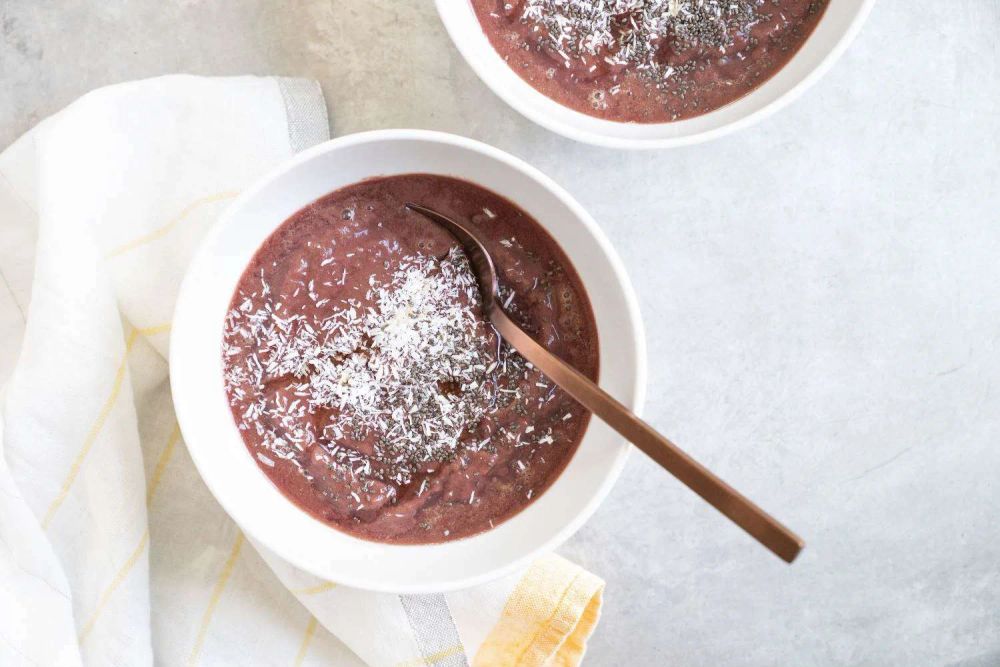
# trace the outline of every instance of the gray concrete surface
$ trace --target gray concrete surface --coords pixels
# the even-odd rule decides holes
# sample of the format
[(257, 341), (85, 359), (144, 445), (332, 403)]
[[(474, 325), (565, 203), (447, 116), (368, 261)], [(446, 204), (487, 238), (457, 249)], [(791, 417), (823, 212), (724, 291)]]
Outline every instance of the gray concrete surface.
[(711, 144), (652, 154), (623, 153), (575, 144), (533, 126), (492, 95), (463, 63), (440, 26), (430, 0), (93, 0), (0, 0), (0, 146), (92, 87), (169, 72), (286, 74), (315, 77), (323, 84), (336, 133), (392, 126), (433, 128), (469, 135), (523, 156), (567, 186), (607, 229), (630, 268), (646, 319), (651, 357), (648, 415), (653, 423), (803, 533), (810, 547), (791, 569), (771, 558), (638, 454), (597, 516), (562, 551), (608, 579), (606, 612), (589, 654), (593, 665), (1000, 665), (1000, 157), (1000, 4), (995, 0), (955, 0), (936, 4), (881, 0), (858, 41), (830, 74), (795, 105), (757, 127)]

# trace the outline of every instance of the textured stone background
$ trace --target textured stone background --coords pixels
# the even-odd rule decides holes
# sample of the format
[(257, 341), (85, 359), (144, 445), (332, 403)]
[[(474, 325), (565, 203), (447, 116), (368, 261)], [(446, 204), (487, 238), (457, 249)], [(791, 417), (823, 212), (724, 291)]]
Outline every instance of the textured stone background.
[(337, 134), (396, 125), (440, 129), (479, 138), (526, 158), (569, 188), (606, 228), (629, 266), (646, 319), (651, 361), (647, 414), (653, 423), (803, 534), (810, 547), (791, 569), (766, 554), (638, 454), (614, 492), (593, 520), (562, 551), (608, 579), (606, 614), (591, 648), (591, 665), (1000, 665), (1000, 181), (1000, 1), (881, 2), (855, 44), (830, 74), (792, 107), (754, 128), (710, 144), (661, 153), (626, 153), (578, 145), (535, 127), (494, 97), (463, 63), (442, 29), (430, 0), (94, 0), (0, 0), (0, 146), (89, 89), (109, 83), (166, 73), (301, 75), (321, 81)]

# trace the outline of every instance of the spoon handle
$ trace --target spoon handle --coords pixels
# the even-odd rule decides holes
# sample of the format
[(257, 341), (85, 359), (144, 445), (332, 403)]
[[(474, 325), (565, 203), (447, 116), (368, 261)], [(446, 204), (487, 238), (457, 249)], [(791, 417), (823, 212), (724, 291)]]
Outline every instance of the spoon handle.
[(490, 319), (499, 332), (521, 355), (586, 408), (596, 415), (665, 469), (780, 558), (791, 564), (804, 546), (804, 542), (795, 534), (669, 441), (581, 373), (544, 348), (509, 318), (498, 305), (490, 311)]

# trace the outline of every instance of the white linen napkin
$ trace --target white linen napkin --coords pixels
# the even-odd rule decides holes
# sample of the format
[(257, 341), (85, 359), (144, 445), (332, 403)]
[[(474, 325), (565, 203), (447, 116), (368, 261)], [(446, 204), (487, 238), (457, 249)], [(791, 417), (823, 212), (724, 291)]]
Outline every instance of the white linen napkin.
[(0, 665), (48, 665), (295, 665), (577, 665), (598, 618), (603, 581), (555, 555), (544, 558), (524, 572), (477, 588), (446, 595), (396, 596), (349, 589), (316, 579), (247, 541), (202, 484), (184, 448), (171, 406), (166, 358), (174, 299), (188, 259), (203, 233), (240, 189), (295, 152), (329, 137), (325, 105), (317, 83), (297, 79), (170, 76), (114, 86), (93, 92), (35, 128), (0, 155), (0, 378), (10, 377), (5, 388), (0, 456)]

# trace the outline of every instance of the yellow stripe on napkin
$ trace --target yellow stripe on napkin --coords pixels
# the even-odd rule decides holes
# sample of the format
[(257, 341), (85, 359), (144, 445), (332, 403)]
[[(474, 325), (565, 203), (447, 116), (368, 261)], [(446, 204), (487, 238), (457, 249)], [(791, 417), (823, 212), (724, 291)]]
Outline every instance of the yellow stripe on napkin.
[(188, 660), (189, 667), (197, 664), (207, 636), (207, 631), (213, 615), (236, 565), (245, 538), (242, 532), (238, 532), (231, 551), (213, 588), (207, 607), (204, 612), (202, 618), (193, 648)]
[(111, 250), (107, 255), (107, 259), (111, 259), (164, 237), (177, 225), (195, 210), (204, 205), (235, 198), (240, 193), (234, 192), (222, 192), (199, 198), (184, 208), (175, 216), (161, 226), (146, 234), (121, 245)]
[(316, 617), (311, 615), (307, 624), (305, 632), (301, 641), (299, 649), (294, 662), (294, 667), (301, 667), (307, 654), (309, 647), (317, 628), (318, 623)]
[(84, 461), (97, 440), (116, 403), (123, 386), (128, 366), (128, 356), (139, 334), (134, 329), (129, 335), (121, 358), (114, 376), (111, 390), (101, 407), (96, 418), (84, 439), (83, 444), (71, 465), (58, 493), (49, 506), (41, 523), (44, 530), (48, 528), (57, 511), (68, 496), (71, 488), (82, 468)]
[(508, 599), (500, 619), (476, 654), (473, 664), (477, 667), (568, 667), (580, 664), (589, 638), (599, 619), (604, 582), (596, 576), (556, 555), (549, 555), (535, 562), (523, 576)]

